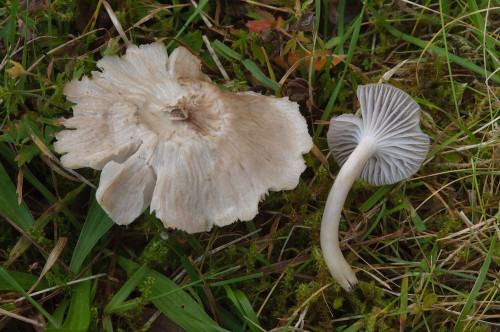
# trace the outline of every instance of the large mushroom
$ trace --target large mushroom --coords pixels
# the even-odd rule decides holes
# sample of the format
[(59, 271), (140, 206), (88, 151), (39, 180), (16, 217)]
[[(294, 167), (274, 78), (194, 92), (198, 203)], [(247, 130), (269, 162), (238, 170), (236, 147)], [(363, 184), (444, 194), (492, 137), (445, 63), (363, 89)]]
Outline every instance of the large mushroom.
[(358, 176), (368, 183), (378, 186), (395, 183), (411, 176), (417, 171), (425, 158), (429, 148), (429, 138), (419, 128), (420, 107), (406, 92), (392, 86), (384, 84), (370, 84), (358, 87), (357, 94), (361, 107), (362, 119), (350, 114), (345, 114), (331, 119), (330, 126), (327, 136), (329, 146), (333, 156), (337, 162), (342, 167), (328, 196), (322, 220), (321, 233), (321, 244), (323, 255), (332, 276), (346, 291), (350, 291), (351, 287), (357, 283), (357, 279), (353, 271), (342, 255), (339, 245), (338, 230), (342, 209), (348, 193), (354, 181)]
[(250, 220), (257, 214), (259, 201), (270, 191), (293, 189), (298, 183), (300, 175), (306, 167), (302, 155), (311, 149), (312, 143), (304, 117), (300, 114), (298, 104), (283, 98), (266, 97), (255, 93), (230, 93), (215, 86), (201, 70), (201, 62), (185, 48), (179, 47), (168, 56), (163, 44), (155, 43), (141, 46), (130, 45), (124, 57), (108, 56), (96, 62), (100, 71), (92, 71), (92, 78), (73, 79), (64, 89), (67, 99), (75, 103), (72, 118), (62, 120), (63, 125), (74, 130), (63, 130), (56, 135), (55, 150), (64, 154), (60, 161), (69, 168), (91, 167), (102, 171), (96, 196), (100, 205), (117, 224), (128, 224), (138, 217), (148, 206), (165, 225), (192, 233), (209, 230), (214, 225), (224, 226), (238, 220)]

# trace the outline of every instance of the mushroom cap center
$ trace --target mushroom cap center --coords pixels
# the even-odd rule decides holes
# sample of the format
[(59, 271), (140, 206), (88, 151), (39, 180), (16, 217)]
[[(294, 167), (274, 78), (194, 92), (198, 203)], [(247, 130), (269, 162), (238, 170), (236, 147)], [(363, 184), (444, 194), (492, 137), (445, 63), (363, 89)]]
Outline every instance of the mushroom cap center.
[(157, 100), (151, 101), (144, 105), (137, 105), (137, 114), (138, 122), (142, 125), (149, 131), (165, 139), (173, 139), (177, 137), (182, 140), (184, 138), (213, 136), (219, 134), (222, 130), (224, 120), (221, 111), (221, 104), (215, 94), (210, 85), (201, 83), (202, 84), (192, 84), (190, 88), (185, 89), (185, 93), (177, 101), (169, 103), (161, 103)]

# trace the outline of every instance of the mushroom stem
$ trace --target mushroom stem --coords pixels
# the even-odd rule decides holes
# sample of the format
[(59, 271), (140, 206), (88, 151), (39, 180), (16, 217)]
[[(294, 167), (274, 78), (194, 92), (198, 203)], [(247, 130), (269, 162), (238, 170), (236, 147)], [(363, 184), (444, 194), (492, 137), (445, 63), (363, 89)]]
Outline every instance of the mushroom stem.
[(343, 256), (339, 244), (338, 230), (342, 209), (348, 193), (354, 181), (361, 171), (365, 164), (375, 151), (375, 142), (370, 138), (363, 138), (353, 151), (341, 169), (329, 194), (324, 211), (321, 228), (321, 246), (324, 258), (332, 276), (346, 291), (350, 291), (352, 286), (357, 283), (357, 279), (352, 269)]

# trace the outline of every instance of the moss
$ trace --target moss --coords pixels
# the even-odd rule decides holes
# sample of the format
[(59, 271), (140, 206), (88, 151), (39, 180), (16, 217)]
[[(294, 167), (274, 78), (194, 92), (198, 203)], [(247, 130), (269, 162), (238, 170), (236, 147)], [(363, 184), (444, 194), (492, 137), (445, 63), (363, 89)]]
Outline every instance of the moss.
[(152, 268), (161, 271), (167, 271), (167, 266), (165, 262), (170, 253), (167, 243), (158, 236), (153, 238), (142, 252), (139, 259), (147, 264)]
[(258, 246), (256, 242), (252, 242), (246, 254), (244, 264), (246, 268), (246, 271), (249, 275), (251, 272), (252, 274), (255, 269), (256, 260), (256, 256), (259, 254), (258, 250), (259, 250)]
[(456, 232), (461, 229), (461, 222), (455, 218), (451, 218), (448, 213), (442, 214), (430, 222), (427, 223), (427, 227), (432, 230), (438, 231), (438, 238), (446, 237), (451, 233)]
[(310, 299), (313, 294), (319, 289), (319, 285), (314, 282), (310, 282), (312, 283), (302, 283), (298, 285), (296, 293), (297, 300), (297, 304), (300, 305), (304, 303), (304, 302), (308, 300), (308, 304), (310, 305), (314, 303), (316, 301), (317, 297)]

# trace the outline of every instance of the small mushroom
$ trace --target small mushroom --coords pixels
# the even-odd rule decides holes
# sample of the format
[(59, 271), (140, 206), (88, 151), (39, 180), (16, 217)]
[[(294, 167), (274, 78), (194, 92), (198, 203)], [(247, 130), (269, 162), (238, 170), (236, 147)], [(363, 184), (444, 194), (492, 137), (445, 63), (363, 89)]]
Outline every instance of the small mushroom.
[(353, 271), (342, 255), (339, 245), (338, 230), (342, 209), (347, 195), (354, 181), (358, 176), (370, 184), (379, 186), (394, 183), (409, 177), (417, 171), (425, 158), (429, 148), (429, 138), (419, 128), (420, 107), (408, 94), (397, 88), (384, 84), (370, 84), (358, 87), (357, 95), (361, 105), (362, 119), (350, 114), (345, 114), (331, 119), (330, 126), (327, 136), (329, 147), (334, 158), (341, 167), (340, 171), (328, 196), (322, 220), (321, 233), (321, 244), (323, 255), (332, 276), (346, 291), (350, 291), (351, 287), (357, 283), (357, 279)]
[(75, 103), (72, 117), (61, 121), (69, 129), (56, 134), (55, 151), (65, 153), (60, 160), (69, 168), (91, 167), (102, 171), (96, 197), (100, 205), (117, 224), (128, 224), (138, 217), (148, 206), (165, 225), (192, 233), (209, 230), (214, 225), (224, 226), (238, 220), (251, 220), (258, 212), (258, 202), (271, 190), (293, 190), (306, 166), (302, 155), (313, 147), (304, 117), (300, 114), (298, 105), (287, 98), (266, 97), (256, 93), (230, 93), (215, 86), (201, 70), (201, 62), (185, 48), (179, 47), (168, 56), (164, 44), (155, 43), (141, 46), (130, 45), (125, 55), (104, 57), (96, 63), (100, 71), (92, 71), (92, 78), (73, 79), (64, 89), (67, 99)]

